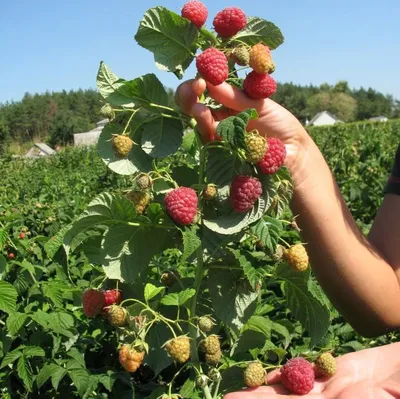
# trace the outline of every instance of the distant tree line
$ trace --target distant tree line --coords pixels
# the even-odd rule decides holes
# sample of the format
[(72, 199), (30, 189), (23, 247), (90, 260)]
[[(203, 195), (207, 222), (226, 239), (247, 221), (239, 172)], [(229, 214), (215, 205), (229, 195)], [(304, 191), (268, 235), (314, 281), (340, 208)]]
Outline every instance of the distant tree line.
[[(99, 94), (95, 89), (84, 90), (55, 92), (34, 95), (26, 93), (21, 101), (0, 104), (0, 153), (6, 148), (5, 143), (12, 141), (25, 142), (35, 139), (45, 141), (54, 146), (58, 144), (65, 145), (73, 142), (73, 133), (90, 131), (101, 118), (100, 109), (103, 103)], [(304, 123), (320, 111), (327, 110), (334, 114), (340, 119), (346, 122), (368, 119), (372, 117), (382, 115), (392, 118), (400, 117), (400, 102), (389, 95), (385, 95), (371, 88), (350, 89), (347, 81), (340, 81), (335, 85), (324, 84), (320, 86), (303, 86), (290, 83), (279, 84), (277, 92), (273, 99), (287, 108)], [(174, 103), (174, 89), (167, 88), (171, 107)]]
[(273, 97), (274, 100), (288, 109), (300, 120), (304, 123), (307, 120), (311, 120), (313, 116), (319, 112), (326, 110), (332, 113), (340, 119), (345, 122), (364, 120), (377, 116), (385, 116), (389, 118), (400, 118), (400, 101), (396, 100), (390, 95), (385, 95), (371, 88), (367, 89), (362, 88), (358, 89), (350, 89), (347, 81), (340, 81), (333, 86), (326, 83), (319, 86), (303, 86), (290, 83), (279, 84), (276, 94)]

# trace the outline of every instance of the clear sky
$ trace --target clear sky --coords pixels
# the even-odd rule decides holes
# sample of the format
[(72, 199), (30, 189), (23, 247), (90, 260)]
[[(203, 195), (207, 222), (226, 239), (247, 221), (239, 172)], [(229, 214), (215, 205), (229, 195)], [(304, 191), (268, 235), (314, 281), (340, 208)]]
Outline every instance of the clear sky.
[[(25, 92), (55, 91), (95, 87), (95, 78), (100, 60), (104, 61), (117, 75), (126, 79), (132, 79), (145, 73), (155, 72), (166, 86), (176, 87), (179, 82), (173, 74), (156, 70), (151, 52), (139, 47), (133, 38), (141, 18), (147, 8), (161, 4), (178, 13), (186, 0), (67, 0), (0, 0), (0, 102), (21, 99)], [(280, 27), (285, 37), (285, 43), (273, 53), (277, 67), (275, 76), (278, 81), (317, 85), (326, 82), (333, 84), (339, 80), (348, 80), (351, 87), (371, 87), (400, 99), (400, 0), (279, 0), (272, 1), (258, 0), (203, 0), (210, 10), (207, 25), (211, 28), (214, 15), (223, 8), (234, 5), (240, 7), (250, 16), (260, 16), (273, 22)], [(192, 77), (195, 72), (192, 67), (185, 76)]]

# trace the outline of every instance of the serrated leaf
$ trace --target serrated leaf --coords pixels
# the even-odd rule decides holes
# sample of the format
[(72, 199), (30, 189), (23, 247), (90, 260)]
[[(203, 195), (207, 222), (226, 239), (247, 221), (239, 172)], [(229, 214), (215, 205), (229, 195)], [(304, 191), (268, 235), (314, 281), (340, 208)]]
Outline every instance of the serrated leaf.
[(0, 282), (3, 279), (6, 273), (7, 269), (7, 262), (4, 256), (0, 254)]
[(16, 311), (16, 305), (18, 294), (15, 288), (10, 283), (2, 281), (0, 281), (0, 310), (10, 314)]
[(250, 329), (243, 331), (240, 335), (239, 339), (236, 341), (231, 350), (231, 356), (237, 355), (241, 353), (246, 353), (251, 350), (257, 348), (261, 349), (265, 343), (266, 340), (265, 335), (257, 331), (251, 330)]
[(268, 216), (264, 216), (263, 218), (259, 220), (256, 224), (251, 226), (251, 230), (254, 235), (262, 242), (264, 246), (272, 252), (274, 252), (277, 245), (278, 240), (283, 228), (281, 222), (274, 218)]
[(0, 251), (3, 251), (4, 247), (7, 242), (9, 238), (8, 231), (5, 229), (0, 229)]
[(48, 315), (48, 320), (49, 329), (50, 327), (53, 331), (58, 332), (64, 334), (72, 327), (74, 326), (74, 318), (71, 314), (64, 312), (61, 311), (57, 312), (53, 312)]
[(176, 152), (182, 143), (183, 135), (183, 128), (182, 124), (179, 120), (160, 116), (160, 117), (150, 120), (142, 126), (143, 132), (141, 138), (141, 146), (144, 152), (154, 158), (163, 158)]
[(207, 154), (206, 177), (208, 182), (216, 185), (219, 187), (223, 187), (231, 184), (234, 169), (235, 155), (226, 149), (221, 149), (213, 148), (208, 150)]
[(139, 145), (133, 145), (132, 149), (127, 157), (121, 158), (116, 155), (113, 149), (111, 141), (113, 134), (121, 134), (121, 128), (119, 124), (112, 122), (106, 125), (101, 132), (97, 146), (98, 152), (105, 164), (114, 172), (123, 175), (131, 175), (138, 172), (138, 171), (147, 172), (151, 170), (151, 158), (143, 151)]
[(284, 292), (288, 306), (293, 316), (300, 321), (300, 322), (307, 331), (311, 339), (311, 346), (315, 346), (324, 336), (329, 328), (330, 316), (329, 309), (313, 296), (308, 287), (308, 282), (310, 274), (309, 270), (305, 272), (301, 273), (293, 270), (283, 262), (276, 268), (276, 278), (284, 280)]
[(22, 351), (18, 348), (14, 350), (13, 351), (6, 354), (3, 359), (0, 366), (0, 369), (4, 367), (13, 363), (23, 355)]
[(244, 251), (230, 249), (242, 268), (244, 273), (246, 276), (253, 290), (256, 290), (256, 286), (263, 280), (264, 274), (263, 270), (259, 270), (254, 267), (251, 262), (247, 259), (246, 255), (249, 255)]
[(198, 32), (196, 27), (191, 22), (177, 14), (163, 7), (155, 7), (146, 11), (141, 21), (137, 32), (135, 38), (139, 45), (153, 52), (156, 65), (161, 69), (175, 73), (181, 79), (185, 70), (191, 62), (196, 52), (196, 47), (195, 43), (198, 36)]
[(68, 373), (73, 383), (76, 387), (80, 396), (82, 396), (93, 386), (94, 382), (94, 380), (92, 376), (85, 369), (81, 368), (79, 369), (74, 369), (69, 371)]
[(6, 326), (9, 334), (12, 336), (16, 336), (18, 332), (22, 327), (25, 323), (28, 317), (28, 315), (24, 313), (14, 312), (16, 313), (11, 313), (8, 317), (6, 322)]
[(150, 283), (147, 283), (145, 287), (144, 294), (145, 301), (148, 302), (148, 301), (156, 296), (166, 288), (162, 287), (157, 287)]
[(32, 385), (33, 381), (33, 377), (31, 367), (27, 359), (23, 356), (20, 356), (18, 360), (17, 367), (17, 371), (18, 375), (23, 382), (25, 387), (28, 392), (31, 392)]
[(244, 326), (242, 331), (251, 330), (256, 331), (263, 334), (268, 340), (271, 338), (271, 334), (272, 324), (271, 320), (265, 317), (254, 315), (247, 321), (247, 322)]
[(44, 244), (44, 248), (48, 257), (51, 259), (53, 258), (63, 243), (63, 239), (65, 234), (71, 227), (71, 225), (66, 225), (60, 230), (59, 230), (57, 234), (52, 237)]
[(217, 129), (217, 134), (225, 141), (234, 149), (247, 149), (247, 146), (245, 138), (247, 123), (243, 121), (243, 119), (236, 116), (232, 116), (225, 119), (218, 124)]
[(109, 104), (120, 105), (129, 105), (130, 100), (126, 98), (122, 95), (117, 92), (118, 88), (124, 84), (124, 80), (117, 77), (102, 61), (100, 64), (97, 76), (97, 86), (100, 92), (104, 99), (108, 100)]
[(198, 230), (198, 226), (194, 225), (194, 226), (184, 228), (182, 231), (183, 241), (183, 249), (182, 262), (184, 262), (200, 247), (201, 243), (201, 241), (197, 234)]
[(262, 42), (266, 45), (272, 50), (276, 49), (280, 45), (284, 42), (284, 38), (279, 28), (274, 24), (261, 18), (257, 17), (250, 17), (247, 19), (247, 23), (246, 27), (236, 34), (231, 40), (233, 42), (238, 42), (247, 44), (250, 46), (252, 46)]
[(77, 348), (72, 348), (67, 354), (67, 355), (75, 360), (79, 363), (82, 368), (84, 368), (86, 367), (85, 363), (84, 356)]
[(187, 301), (195, 295), (195, 289), (191, 288), (183, 290), (177, 293), (171, 293), (163, 297), (160, 302), (162, 305), (169, 306), (180, 306), (184, 305)]
[(153, 370), (156, 376), (163, 370), (167, 367), (173, 363), (172, 357), (171, 359), (165, 350), (160, 349), (165, 343), (167, 341), (172, 338), (171, 332), (165, 324), (156, 323), (150, 330), (146, 338), (146, 341), (149, 345), (150, 350), (149, 353), (146, 357), (146, 362), (149, 367)]
[(23, 353), (25, 357), (43, 357), (45, 356), (45, 352), (41, 347), (37, 346), (27, 346), (23, 349)]
[(99, 382), (110, 392), (112, 391), (114, 384), (117, 379), (117, 377), (116, 373), (110, 371), (106, 373), (108, 374), (102, 374), (99, 376), (98, 377)]
[(36, 377), (36, 384), (39, 389), (43, 386), (42, 385), (46, 383), (46, 382), (60, 366), (56, 365), (58, 364), (50, 363), (52, 364), (46, 364), (40, 371)]
[(242, 328), (244, 323), (246, 323), (255, 311), (256, 301), (258, 294), (249, 290), (245, 282), (240, 280), (240, 276), (237, 272), (221, 270), (210, 270), (208, 278), (208, 286), (212, 302), (216, 316), (237, 332)]

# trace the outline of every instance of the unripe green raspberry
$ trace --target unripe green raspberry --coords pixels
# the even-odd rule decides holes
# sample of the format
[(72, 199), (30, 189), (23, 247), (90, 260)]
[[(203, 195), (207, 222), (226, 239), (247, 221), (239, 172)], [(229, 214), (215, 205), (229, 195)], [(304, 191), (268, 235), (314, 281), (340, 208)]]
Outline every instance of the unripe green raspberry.
[(316, 370), (322, 375), (327, 377), (331, 377), (336, 373), (337, 369), (336, 359), (333, 357), (331, 353), (323, 353), (317, 358), (315, 362)]
[(238, 46), (232, 51), (231, 56), (234, 62), (240, 66), (245, 66), (249, 65), (249, 48), (246, 46)]
[(248, 149), (246, 155), (246, 161), (253, 164), (257, 164), (263, 159), (268, 147), (266, 139), (262, 136), (257, 133), (249, 133), (246, 137), (246, 142)]
[(308, 267), (309, 260), (308, 255), (305, 248), (302, 244), (296, 244), (288, 249), (284, 250), (283, 255), (284, 260), (295, 270), (301, 272), (305, 271)]
[(196, 383), (197, 387), (201, 389), (205, 388), (208, 384), (209, 379), (208, 378), (206, 375), (199, 375), (196, 379)]
[(199, 319), (198, 324), (198, 326), (201, 331), (207, 333), (211, 331), (214, 325), (213, 321), (207, 316), (203, 316)]
[(265, 378), (266, 374), (264, 369), (261, 363), (257, 361), (250, 363), (247, 367), (244, 372), (244, 382), (247, 387), (257, 387), (263, 385), (265, 382)]
[(107, 103), (108, 104), (103, 105), (100, 111), (101, 115), (110, 120), (113, 120), (115, 117), (115, 113), (111, 105)]
[(269, 47), (261, 43), (259, 43), (251, 48), (249, 58), (250, 59), (249, 63), (251, 68), (256, 72), (262, 74), (268, 74), (272, 72), (269, 72), (275, 70), (275, 66), (272, 60), (271, 53)]
[(214, 368), (211, 368), (208, 373), (208, 377), (213, 381), (217, 381), (222, 379), (221, 374), (218, 369)]
[(113, 135), (112, 141), (112, 145), (115, 153), (118, 157), (127, 157), (131, 150), (133, 146), (133, 142), (128, 136), (120, 135)]

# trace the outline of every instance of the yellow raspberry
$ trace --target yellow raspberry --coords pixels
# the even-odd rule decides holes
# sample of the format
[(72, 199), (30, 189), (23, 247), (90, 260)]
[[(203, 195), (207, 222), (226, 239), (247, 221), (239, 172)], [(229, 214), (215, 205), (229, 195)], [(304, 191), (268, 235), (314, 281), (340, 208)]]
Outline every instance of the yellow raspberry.
[(118, 157), (127, 157), (133, 146), (133, 142), (128, 136), (120, 135), (113, 135), (112, 141), (112, 145), (115, 153)]
[(216, 365), (220, 362), (222, 355), (221, 349), (215, 353), (211, 354), (209, 353), (205, 353), (205, 361), (207, 364), (215, 366)]
[(221, 350), (219, 338), (217, 335), (214, 334), (209, 336), (204, 340), (203, 340), (201, 345), (202, 349), (206, 354), (211, 354), (209, 355), (215, 354)]
[(252, 69), (256, 72), (262, 74), (267, 74), (274, 70), (275, 66), (272, 60), (271, 53), (269, 47), (261, 43), (251, 47), (249, 59), (250, 58), (249, 64)]
[(121, 327), (125, 325), (126, 323), (127, 312), (126, 309), (120, 306), (116, 305), (111, 305), (108, 309), (107, 317), (110, 324), (115, 327)]
[(167, 342), (166, 346), (166, 350), (173, 360), (180, 363), (184, 363), (189, 360), (190, 356), (190, 342), (189, 337), (185, 336), (179, 336)]
[(296, 244), (288, 249), (284, 250), (283, 255), (284, 260), (295, 270), (301, 272), (305, 271), (308, 267), (309, 261), (308, 255), (305, 248), (302, 244)]
[(129, 372), (135, 372), (140, 366), (144, 358), (145, 352), (140, 352), (136, 350), (136, 349), (129, 345), (123, 345), (120, 350), (119, 355), (119, 359), (120, 363), (125, 370)]
[(249, 65), (249, 51), (248, 47), (244, 46), (238, 46), (233, 50), (231, 54), (231, 58), (234, 62), (240, 66), (245, 66)]
[(257, 164), (263, 159), (268, 147), (267, 140), (262, 136), (257, 133), (249, 133), (246, 138), (246, 142), (248, 149), (246, 155), (246, 161), (253, 164)]
[(149, 203), (151, 198), (149, 194), (147, 192), (137, 191), (133, 190), (126, 195), (127, 198), (135, 205), (137, 214), (141, 215), (142, 214)]
[(261, 363), (257, 361), (250, 363), (247, 367), (244, 372), (244, 382), (247, 387), (257, 387), (263, 385), (265, 382), (265, 378), (266, 374), (264, 369)]
[(211, 331), (214, 325), (214, 324), (210, 317), (206, 316), (201, 316), (198, 322), (198, 326), (201, 331), (207, 333)]
[(210, 201), (214, 199), (217, 193), (217, 190), (215, 185), (209, 184), (204, 188), (203, 193), (203, 197), (206, 201)]
[(329, 377), (333, 376), (336, 373), (337, 369), (336, 359), (333, 357), (331, 353), (323, 353), (316, 359), (315, 364), (317, 371), (324, 376)]

